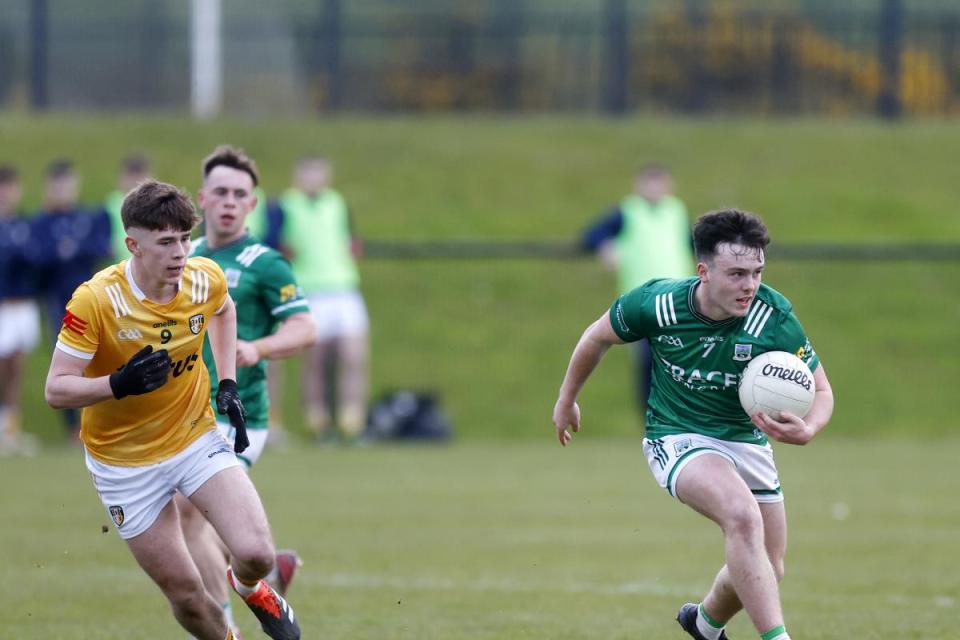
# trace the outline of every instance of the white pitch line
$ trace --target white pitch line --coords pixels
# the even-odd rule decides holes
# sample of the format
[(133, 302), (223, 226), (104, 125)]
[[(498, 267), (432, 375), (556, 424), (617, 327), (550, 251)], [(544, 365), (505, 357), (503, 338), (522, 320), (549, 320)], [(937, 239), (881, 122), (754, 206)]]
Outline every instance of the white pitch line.
[[(298, 574), (298, 579), (319, 586), (344, 589), (394, 589), (398, 590), (491, 592), (510, 593), (545, 593), (588, 594), (612, 596), (635, 595), (647, 595), (677, 597), (689, 597), (704, 593), (709, 588), (706, 584), (682, 586), (678, 585), (667, 585), (646, 581), (634, 581), (616, 584), (585, 582), (572, 583), (536, 582), (489, 578), (461, 581), (449, 578), (430, 576), (412, 578), (369, 574), (349, 574), (309, 575)], [(930, 597), (920, 597), (889, 593), (885, 598), (889, 604), (905, 606), (927, 606), (931, 604), (943, 608), (957, 607), (957, 599), (948, 596)], [(818, 593), (802, 593), (789, 596), (792, 601), (820, 602), (833, 599), (836, 594)]]
[(373, 589), (390, 588), (402, 590), (472, 591), (479, 592), (557, 592), (574, 594), (583, 593), (605, 595), (633, 595), (637, 594), (654, 595), (681, 596), (702, 591), (704, 586), (685, 588), (674, 586), (667, 586), (650, 582), (634, 581), (620, 584), (574, 583), (545, 583), (523, 582), (506, 579), (483, 579), (460, 581), (448, 578), (430, 577), (408, 578), (377, 575), (341, 574), (305, 577), (307, 582), (323, 586), (339, 588), (362, 588)]

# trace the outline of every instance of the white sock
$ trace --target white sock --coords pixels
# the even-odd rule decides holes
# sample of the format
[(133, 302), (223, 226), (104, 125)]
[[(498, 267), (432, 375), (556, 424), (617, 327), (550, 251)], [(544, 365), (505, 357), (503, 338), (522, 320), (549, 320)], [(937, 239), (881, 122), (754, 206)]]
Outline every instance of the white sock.
[(240, 581), (238, 578), (234, 577), (234, 586), (235, 590), (241, 597), (246, 598), (257, 591), (260, 585), (259, 580), (255, 585), (249, 586)]
[(718, 640), (723, 630), (723, 626), (718, 627), (713, 625), (718, 621), (714, 621), (705, 611), (702, 602), (698, 607), (698, 611), (696, 619), (696, 626), (699, 632), (708, 640)]
[(232, 606), (229, 600), (221, 606), (222, 607), (226, 621), (228, 625), (231, 629), (235, 629), (237, 626), (235, 621), (233, 617)]

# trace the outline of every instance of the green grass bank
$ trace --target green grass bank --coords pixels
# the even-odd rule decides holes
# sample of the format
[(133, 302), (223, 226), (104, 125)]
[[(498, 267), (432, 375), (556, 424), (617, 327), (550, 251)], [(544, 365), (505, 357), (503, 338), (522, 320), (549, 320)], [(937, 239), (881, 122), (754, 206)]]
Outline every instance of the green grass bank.
[[(200, 159), (219, 142), (242, 145), (259, 161), (266, 190), (275, 195), (287, 184), (292, 163), (303, 153), (324, 153), (336, 161), (337, 185), (353, 207), (360, 234), (369, 239), (569, 239), (628, 190), (635, 171), (647, 160), (669, 164), (693, 216), (718, 206), (735, 205), (763, 214), (776, 242), (960, 242), (960, 222), (953, 185), (960, 127), (940, 121), (893, 125), (868, 121), (782, 121), (525, 118), (334, 118), (306, 121), (230, 121), (198, 123), (174, 117), (51, 116), (42, 118), (0, 116), (0, 160), (20, 166), (30, 207), (39, 203), (43, 168), (52, 157), (71, 156), (82, 171), (84, 200), (94, 203), (111, 189), (119, 158), (135, 149), (151, 155), (159, 178), (197, 190)], [(370, 259), (363, 264), (364, 290), (372, 317), (372, 390), (402, 387), (437, 390), (461, 438), (538, 436), (550, 428), (550, 412), (568, 355), (583, 328), (608, 306), (615, 293), (613, 278), (591, 261), (406, 261)], [(791, 262), (773, 260), (765, 279), (792, 299), (834, 383), (838, 404), (831, 432), (855, 435), (902, 434), (940, 435), (953, 431), (956, 421), (946, 400), (944, 381), (955, 380), (960, 362), (953, 347), (960, 338), (960, 263)], [(627, 353), (612, 352), (583, 395), (585, 427), (595, 434), (633, 434), (637, 424), (630, 404)], [(60, 436), (57, 418), (44, 406), (41, 391), (50, 349), (46, 344), (31, 357), (25, 412), (26, 428), (52, 440)], [(302, 430), (293, 361), (284, 406), (285, 418), (295, 432)]]

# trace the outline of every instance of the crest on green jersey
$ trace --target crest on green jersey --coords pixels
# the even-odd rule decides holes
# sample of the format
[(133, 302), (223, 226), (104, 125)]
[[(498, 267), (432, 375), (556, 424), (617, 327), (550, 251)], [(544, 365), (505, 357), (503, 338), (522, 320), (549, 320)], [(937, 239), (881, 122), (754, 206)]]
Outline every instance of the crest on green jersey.
[(233, 268), (226, 268), (224, 271), (228, 286), (228, 288), (235, 288), (238, 286), (242, 273), (239, 269)]
[(738, 361), (749, 361), (752, 357), (752, 344), (742, 344), (736, 343), (734, 346), (734, 351), (733, 360)]

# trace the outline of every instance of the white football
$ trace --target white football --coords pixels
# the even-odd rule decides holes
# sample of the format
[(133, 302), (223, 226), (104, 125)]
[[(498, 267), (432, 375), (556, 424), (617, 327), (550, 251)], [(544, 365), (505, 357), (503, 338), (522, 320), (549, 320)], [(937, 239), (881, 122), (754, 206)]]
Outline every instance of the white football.
[(758, 411), (762, 411), (779, 420), (781, 411), (788, 411), (802, 418), (807, 414), (813, 402), (815, 390), (815, 384), (812, 373), (805, 363), (794, 354), (783, 351), (770, 351), (753, 358), (744, 371), (739, 388), (739, 398), (744, 411), (751, 416)]

